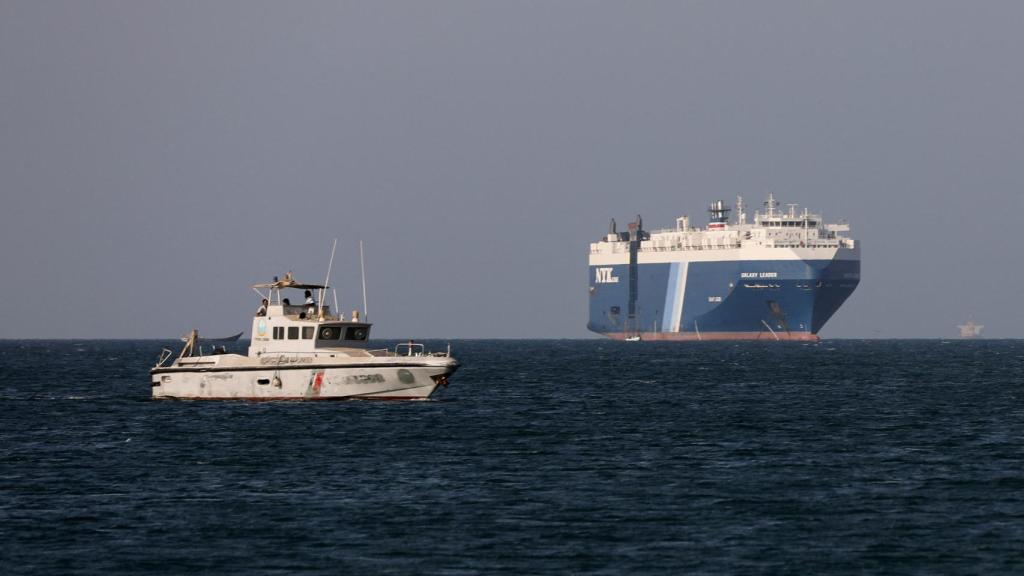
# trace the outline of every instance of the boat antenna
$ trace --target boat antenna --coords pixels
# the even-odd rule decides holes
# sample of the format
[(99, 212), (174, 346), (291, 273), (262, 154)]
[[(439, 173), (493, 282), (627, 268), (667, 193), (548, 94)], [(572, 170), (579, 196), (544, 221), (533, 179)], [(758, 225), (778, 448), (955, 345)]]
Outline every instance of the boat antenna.
[(337, 238), (334, 238), (327, 273), (324, 284), (324, 288), (321, 288), (319, 292), (319, 302), (318, 317), (322, 317), (323, 313), (323, 307), (324, 291), (329, 284), (329, 280), (333, 264), (337, 242)]
[(362, 282), (363, 302), (363, 306), (364, 322), (368, 322), (368, 313), (367, 300), (365, 267), (364, 262), (363, 241), (360, 239), (360, 262)]

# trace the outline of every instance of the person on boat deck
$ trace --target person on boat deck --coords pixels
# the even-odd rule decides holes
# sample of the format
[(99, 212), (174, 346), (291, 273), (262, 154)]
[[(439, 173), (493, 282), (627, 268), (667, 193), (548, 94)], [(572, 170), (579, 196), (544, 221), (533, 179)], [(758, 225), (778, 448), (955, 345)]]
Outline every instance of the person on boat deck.
[(269, 303), (267, 299), (262, 299), (261, 304), (257, 311), (256, 316), (266, 316), (267, 312), (267, 307)]
[(305, 291), (306, 318), (312, 318), (314, 314), (316, 304), (314, 299), (310, 290), (305, 290)]

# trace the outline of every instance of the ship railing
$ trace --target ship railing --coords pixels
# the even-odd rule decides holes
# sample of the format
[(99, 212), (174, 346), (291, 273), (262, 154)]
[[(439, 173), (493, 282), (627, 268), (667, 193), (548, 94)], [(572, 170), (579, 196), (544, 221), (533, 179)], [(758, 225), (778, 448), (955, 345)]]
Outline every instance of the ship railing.
[[(638, 252), (653, 252), (686, 251), (719, 250), (735, 249), (742, 247), (742, 242), (734, 242), (726, 244), (697, 244), (685, 245), (677, 244), (648, 246), (640, 248)], [(628, 248), (623, 248), (615, 247), (610, 250), (606, 248), (591, 248), (590, 254), (625, 254), (629, 252)]]
[[(663, 245), (643, 247), (638, 251), (647, 253), (656, 252), (693, 251), (718, 250), (728, 250), (741, 248), (745, 246), (758, 246), (766, 248), (835, 248), (839, 247), (851, 249), (854, 247), (854, 241), (847, 239), (836, 241), (824, 241), (802, 242), (796, 241), (750, 240), (726, 244)], [(606, 248), (594, 248), (590, 249), (591, 254), (627, 254), (629, 250), (617, 247), (610, 250)]]

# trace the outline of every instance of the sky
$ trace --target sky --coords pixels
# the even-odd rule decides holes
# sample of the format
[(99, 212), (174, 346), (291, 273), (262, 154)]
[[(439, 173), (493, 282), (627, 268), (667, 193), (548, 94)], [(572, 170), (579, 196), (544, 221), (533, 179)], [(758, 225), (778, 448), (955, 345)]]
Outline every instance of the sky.
[(334, 237), (339, 241), (331, 281), (344, 311), (360, 306), (359, 241), (365, 244), (369, 315), (376, 336), (394, 338), (587, 338), (587, 246), (605, 233), (611, 216), (623, 223), (641, 213), (648, 228), (670, 227), (682, 213), (702, 223), (708, 202), (742, 195), (752, 205), (771, 192), (783, 203), (807, 205), (830, 221), (845, 217), (862, 246), (862, 283), (820, 334), (826, 338), (952, 337), (968, 317), (986, 326), (985, 337), (1024, 337), (1024, 267), (1019, 230), (1024, 203), (1024, 3), (923, 1), (802, 2), (772, 1), (346, 2), (0, 1), (0, 338), (165, 338), (196, 328), (213, 337), (248, 329), (259, 299), (249, 286), (290, 270), (303, 282), (323, 282)]

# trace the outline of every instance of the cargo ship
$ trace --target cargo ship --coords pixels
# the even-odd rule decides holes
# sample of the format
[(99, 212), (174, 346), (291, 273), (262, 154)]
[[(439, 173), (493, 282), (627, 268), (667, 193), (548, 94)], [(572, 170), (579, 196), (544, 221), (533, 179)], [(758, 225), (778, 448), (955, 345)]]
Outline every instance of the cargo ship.
[(742, 197), (737, 198), (735, 212), (721, 200), (711, 203), (706, 228), (692, 227), (688, 216), (677, 217), (675, 228), (645, 231), (640, 215), (620, 233), (613, 218), (608, 235), (589, 246), (589, 330), (617, 340), (772, 340), (817, 341), (819, 331), (854, 291), (860, 280), (860, 243), (848, 236), (849, 225), (842, 221), (826, 225), (821, 216), (790, 204), (783, 210), (771, 194), (749, 223)]

